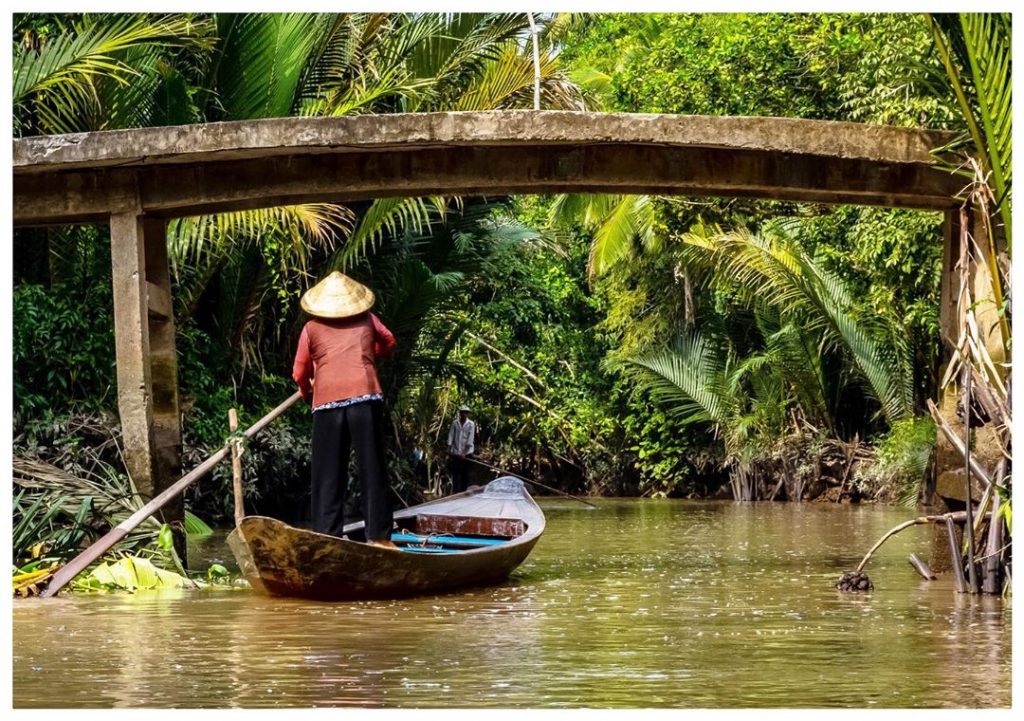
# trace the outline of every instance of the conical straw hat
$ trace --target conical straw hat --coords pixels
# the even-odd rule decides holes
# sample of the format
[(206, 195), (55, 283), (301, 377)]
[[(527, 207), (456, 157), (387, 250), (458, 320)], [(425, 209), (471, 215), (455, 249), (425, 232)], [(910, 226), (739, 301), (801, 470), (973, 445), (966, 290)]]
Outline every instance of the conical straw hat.
[(309, 314), (324, 318), (344, 318), (360, 314), (368, 310), (373, 306), (375, 299), (373, 292), (365, 286), (336, 270), (306, 292), (301, 299), (301, 307)]

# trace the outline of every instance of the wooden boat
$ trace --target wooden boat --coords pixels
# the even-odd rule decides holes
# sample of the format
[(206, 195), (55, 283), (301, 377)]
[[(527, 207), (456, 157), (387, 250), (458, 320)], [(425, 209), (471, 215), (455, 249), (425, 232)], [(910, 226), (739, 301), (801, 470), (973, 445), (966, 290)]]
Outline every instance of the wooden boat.
[(244, 516), (227, 539), (243, 573), (254, 589), (263, 594), (329, 600), (380, 599), (446, 592), (454, 589), (500, 582), (526, 558), (545, 529), (545, 516), (519, 479), (507, 476), (490, 482), (484, 487), (474, 486), (466, 491), (395, 512), (396, 529), (391, 536), (399, 550), (377, 547), (365, 543), (363, 522), (346, 525), (343, 538), (295, 528), (281, 521), (261, 516)]

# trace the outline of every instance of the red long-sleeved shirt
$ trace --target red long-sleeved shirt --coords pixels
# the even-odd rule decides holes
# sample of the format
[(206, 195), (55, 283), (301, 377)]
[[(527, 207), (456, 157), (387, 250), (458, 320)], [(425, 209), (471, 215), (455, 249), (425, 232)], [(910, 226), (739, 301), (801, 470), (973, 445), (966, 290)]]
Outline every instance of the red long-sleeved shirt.
[(307, 322), (300, 336), (293, 367), (293, 377), (304, 399), (311, 400), (313, 407), (340, 400), (381, 392), (375, 364), (376, 359), (388, 357), (395, 349), (396, 341), (393, 335), (372, 312), (340, 320), (315, 318)]

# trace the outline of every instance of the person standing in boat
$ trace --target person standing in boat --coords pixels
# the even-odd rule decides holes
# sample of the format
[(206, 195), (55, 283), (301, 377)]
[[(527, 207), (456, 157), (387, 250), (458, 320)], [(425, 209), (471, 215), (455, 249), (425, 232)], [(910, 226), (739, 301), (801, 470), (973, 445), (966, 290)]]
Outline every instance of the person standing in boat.
[(448, 438), (449, 466), (452, 477), (454, 494), (467, 490), (468, 485), (469, 459), (475, 451), (475, 439), (476, 427), (474, 422), (468, 418), (470, 410), (468, 406), (464, 405), (460, 409), (458, 418), (453, 420), (449, 430)]
[(373, 545), (396, 548), (390, 539), (392, 523), (382, 431), (383, 395), (376, 369), (376, 361), (392, 354), (396, 345), (395, 337), (370, 310), (376, 298), (370, 289), (336, 270), (303, 295), (300, 306), (312, 316), (301, 332), (293, 368), (293, 377), (304, 399), (312, 403), (313, 422), (311, 452), (312, 517), (314, 531), (337, 536), (342, 536), (350, 450), (354, 447), (357, 473), (362, 488), (363, 508), (367, 541)]

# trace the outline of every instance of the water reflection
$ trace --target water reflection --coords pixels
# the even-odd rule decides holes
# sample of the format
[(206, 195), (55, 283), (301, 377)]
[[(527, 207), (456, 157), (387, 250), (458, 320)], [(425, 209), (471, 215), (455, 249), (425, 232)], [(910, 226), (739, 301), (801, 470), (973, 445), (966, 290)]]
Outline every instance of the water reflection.
[(899, 509), (818, 505), (700, 503), (660, 501), (607, 501), (595, 512), (558, 502), (547, 505), (548, 531), (526, 563), (506, 585), (457, 594), (399, 601), (332, 604), (259, 597), (248, 591), (89, 596), (14, 603), (14, 701), (18, 707), (86, 706), (261, 707), (285, 706), (368, 707), (908, 707), (1008, 706), (1010, 699), (1010, 609), (997, 599), (957, 596), (947, 581), (923, 582), (906, 563), (907, 553), (928, 547), (927, 531), (904, 534), (887, 545), (869, 568), (878, 590), (866, 596), (842, 595), (830, 586), (840, 570), (854, 566), (864, 548), (907, 513)]

